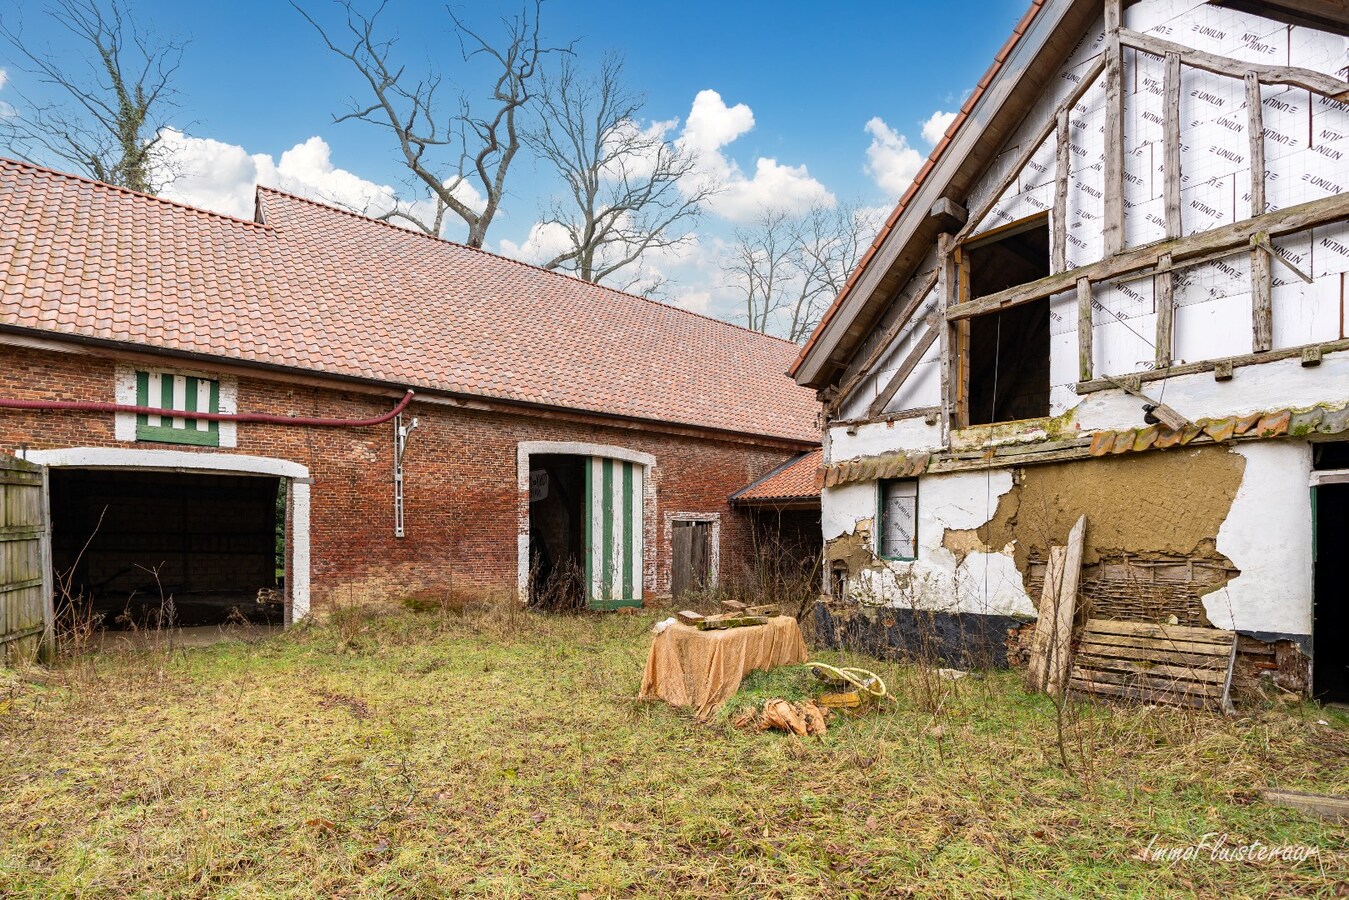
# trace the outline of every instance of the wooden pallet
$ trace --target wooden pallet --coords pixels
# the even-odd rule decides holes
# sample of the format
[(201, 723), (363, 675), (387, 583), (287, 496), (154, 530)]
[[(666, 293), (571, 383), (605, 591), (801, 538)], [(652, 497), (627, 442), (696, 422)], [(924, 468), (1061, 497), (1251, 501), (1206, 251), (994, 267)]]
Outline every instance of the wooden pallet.
[(1230, 689), (1237, 642), (1235, 632), (1215, 629), (1089, 618), (1079, 642), (1068, 687), (1077, 692), (1197, 708), (1217, 708), (1228, 714), (1232, 712)]

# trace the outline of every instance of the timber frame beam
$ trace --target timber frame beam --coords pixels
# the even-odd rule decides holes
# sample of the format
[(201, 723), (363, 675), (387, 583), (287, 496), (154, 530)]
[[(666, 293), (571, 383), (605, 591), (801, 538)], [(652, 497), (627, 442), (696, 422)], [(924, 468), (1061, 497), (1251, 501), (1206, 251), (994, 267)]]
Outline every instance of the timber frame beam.
[(1121, 27), (1118, 39), (1123, 46), (1163, 58), (1175, 53), (1186, 66), (1242, 80), (1251, 72), (1260, 84), (1283, 85), (1301, 88), (1344, 102), (1349, 100), (1349, 82), (1309, 69), (1241, 61), (1198, 50)]
[(1102, 378), (1079, 382), (1073, 387), (1076, 394), (1083, 395), (1104, 391), (1119, 389), (1122, 382), (1131, 387), (1184, 375), (1213, 372), (1216, 380), (1230, 380), (1234, 369), (1270, 362), (1301, 358), (1303, 367), (1317, 366), (1326, 354), (1349, 350), (1349, 338), (1315, 344), (1303, 345), (1198, 362), (1181, 364), (1110, 378)]
[[(1269, 244), (1269, 239), (1349, 218), (1349, 192), (1273, 212), (1266, 212), (1260, 86), (1285, 84), (1349, 103), (1349, 82), (1314, 70), (1242, 61), (1202, 51), (1123, 27), (1123, 0), (1104, 0), (1107, 39), (1100, 56), (1042, 125), (1026, 142), (992, 190), (965, 216), (958, 233), (943, 236), (936, 270), (925, 276), (861, 366), (843, 380), (826, 405), (826, 417), (832, 417), (876, 367), (907, 327), (922, 327), (910, 321), (934, 287), (939, 287), (939, 316), (870, 405), (867, 417), (877, 419), (931, 344), (940, 339), (942, 351), (943, 428), (959, 424), (963, 398), (962, 329), (967, 319), (1076, 289), (1079, 309), (1079, 386), (1092, 383), (1092, 288), (1096, 284), (1155, 276), (1158, 305), (1155, 364), (1159, 372), (1170, 368), (1174, 325), (1174, 270), (1246, 251), (1251, 253), (1252, 349), (1265, 354), (1272, 348), (1271, 267), (1278, 259)], [(1245, 82), (1252, 166), (1251, 218), (1199, 234), (1183, 237), (1180, 195), (1180, 69), (1182, 65)], [(961, 248), (1051, 136), (1056, 136), (1056, 167), (1051, 239), (1051, 276), (971, 300), (952, 288)], [(1164, 59), (1164, 198), (1167, 240), (1131, 250), (1125, 247), (1123, 221), (1123, 52), (1124, 47)], [(1104, 75), (1107, 110), (1103, 230), (1105, 259), (1070, 271), (1066, 257), (1066, 221), (1071, 111)], [(954, 227), (961, 217), (953, 215), (947, 223)]]
[(1112, 280), (1127, 280), (1158, 274), (1164, 271), (1162, 259), (1169, 256), (1173, 266), (1193, 265), (1245, 250), (1274, 238), (1349, 218), (1349, 191), (1271, 212), (1204, 232), (1130, 250), (1094, 263), (1014, 287), (948, 308), (945, 315), (948, 321), (956, 321), (1004, 309), (1075, 289), (1078, 280), (1084, 278), (1094, 284)]
[(911, 296), (862, 365), (840, 385), (834, 397), (826, 406), (826, 416), (832, 417), (839, 409), (856, 388), (890, 349), (894, 341), (909, 323), (913, 315), (927, 298), (933, 287), (937, 285), (941, 270), (940, 266), (934, 269)]
[(938, 337), (942, 328), (946, 327), (942, 321), (932, 321), (923, 336), (912, 349), (901, 365), (868, 408), (868, 417), (873, 418), (879, 417), (888, 404)]
[(1083, 77), (1071, 94), (1061, 102), (1042, 128), (1031, 138), (995, 188), (974, 211), (970, 212), (965, 224), (955, 237), (956, 242), (963, 241), (970, 233), (989, 213), (1019, 176), (1021, 172), (1059, 125), (1061, 112), (1065, 114), (1071, 111), (1106, 69), (1106, 60), (1103, 54)]

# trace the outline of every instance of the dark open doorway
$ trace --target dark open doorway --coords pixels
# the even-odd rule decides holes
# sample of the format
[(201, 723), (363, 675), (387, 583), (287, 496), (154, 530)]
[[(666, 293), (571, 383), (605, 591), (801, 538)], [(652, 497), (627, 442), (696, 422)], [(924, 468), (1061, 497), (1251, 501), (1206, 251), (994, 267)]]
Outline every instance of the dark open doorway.
[(52, 567), (57, 580), (57, 610), (102, 629), (147, 629), (220, 625), (228, 622), (280, 625), (284, 619), (278, 546), (284, 547), (284, 499), (280, 497), (281, 480), (277, 477), (120, 470), (77, 470), (54, 468), (50, 474), (52, 526)]
[[(974, 425), (1048, 416), (1050, 412), (1050, 309), (1048, 297), (970, 319), (967, 423)], [(969, 280), (969, 296), (974, 299), (1050, 275), (1049, 230), (1047, 217), (1038, 217), (1010, 227), (966, 249), (964, 269)]]
[(540, 454), (530, 456), (529, 551), (530, 566), (529, 587), (531, 605), (555, 609), (577, 609), (585, 604), (586, 502), (586, 485), (585, 470), (589, 460), (584, 456), (556, 454)]
[(1315, 560), (1312, 635), (1312, 680), (1314, 696), (1324, 702), (1349, 702), (1349, 591), (1346, 587), (1349, 583), (1349, 484), (1326, 484), (1315, 488)]

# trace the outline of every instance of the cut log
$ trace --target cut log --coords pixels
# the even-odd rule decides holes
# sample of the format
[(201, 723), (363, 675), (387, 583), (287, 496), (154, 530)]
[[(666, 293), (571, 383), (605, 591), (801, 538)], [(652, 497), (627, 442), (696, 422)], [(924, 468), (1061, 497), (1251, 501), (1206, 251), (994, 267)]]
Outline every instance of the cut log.
[(686, 625), (696, 625), (704, 621), (706, 617), (699, 613), (689, 610), (677, 612), (676, 617), (678, 621)]
[(805, 721), (808, 735), (813, 736), (819, 736), (824, 734), (827, 728), (823, 711), (814, 703), (810, 701), (805, 701), (797, 705), (800, 712)]
[(1262, 789), (1259, 794), (1265, 801), (1278, 805), (1289, 807), (1330, 821), (1349, 822), (1349, 797), (1329, 795), (1323, 795), (1278, 789)]
[(794, 705), (784, 699), (771, 699), (766, 701), (760, 719), (761, 727), (765, 729), (776, 729), (806, 737), (809, 731), (806, 719)]
[(725, 615), (721, 616), (706, 617), (694, 626), (700, 630), (719, 630), (732, 628), (753, 626), (765, 624), (769, 621), (767, 617), (759, 616), (738, 616)]

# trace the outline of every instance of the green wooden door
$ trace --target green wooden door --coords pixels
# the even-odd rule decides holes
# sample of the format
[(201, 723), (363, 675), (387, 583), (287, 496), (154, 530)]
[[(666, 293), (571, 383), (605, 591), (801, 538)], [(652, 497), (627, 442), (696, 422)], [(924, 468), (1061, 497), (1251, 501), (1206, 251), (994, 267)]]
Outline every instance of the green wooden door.
[(586, 577), (588, 604), (591, 608), (604, 609), (642, 605), (643, 546), (643, 467), (635, 463), (593, 456), (586, 464)]

